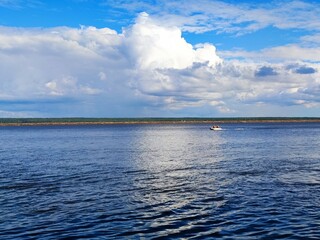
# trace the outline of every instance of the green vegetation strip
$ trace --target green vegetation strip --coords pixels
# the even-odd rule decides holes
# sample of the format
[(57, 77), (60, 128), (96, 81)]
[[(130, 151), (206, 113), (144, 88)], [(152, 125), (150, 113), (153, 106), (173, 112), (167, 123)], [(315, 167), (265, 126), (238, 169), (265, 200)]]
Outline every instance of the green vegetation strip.
[(22, 126), (45, 125), (89, 125), (118, 124), (171, 124), (206, 123), (213, 123), (217, 124), (222, 123), (262, 123), (279, 122), (277, 123), (286, 122), (320, 122), (320, 118), (275, 118), (271, 117), (269, 118), (0, 118), (0, 126)]

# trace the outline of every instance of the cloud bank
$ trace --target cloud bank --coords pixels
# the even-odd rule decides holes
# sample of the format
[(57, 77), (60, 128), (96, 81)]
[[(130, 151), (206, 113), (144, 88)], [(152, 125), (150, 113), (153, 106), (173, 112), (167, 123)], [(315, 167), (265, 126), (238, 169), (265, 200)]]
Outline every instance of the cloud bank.
[(137, 12), (146, 11), (153, 15), (158, 21), (165, 22), (167, 25), (178, 26), (184, 31), (201, 33), (211, 31), (239, 34), (240, 35), (256, 31), (270, 26), (280, 29), (298, 29), (316, 31), (320, 31), (319, 17), (320, 13), (320, 4), (315, 1), (301, 1), (297, 0), (289, 1), (255, 1), (254, 4), (248, 4), (248, 1), (196, 0), (198, 1), (188, 0), (174, 0), (170, 1), (164, 0), (147, 1), (119, 0), (109, 0), (105, 2), (105, 6), (112, 6), (117, 5), (119, 15), (123, 9), (126, 12)]
[(172, 25), (168, 26), (142, 12), (133, 24), (120, 33), (108, 28), (83, 27), (75, 29), (66, 27), (48, 28), (18, 28), (0, 27), (0, 113), (4, 116), (82, 116), (130, 117), (153, 116), (240, 116), (244, 115), (253, 116), (270, 114), (268, 105), (276, 106), (280, 112), (283, 107), (319, 108), (320, 98), (320, 84), (319, 63), (314, 62), (315, 55), (301, 59), (288, 59), (282, 63), (269, 61), (271, 53), (276, 56), (287, 49), (265, 49), (267, 59), (258, 62), (252, 61), (259, 53), (241, 52), (243, 60), (239, 60), (236, 55), (241, 53), (231, 53), (225, 60), (220, 56), (213, 44), (207, 43), (192, 45), (183, 38), (181, 28)]

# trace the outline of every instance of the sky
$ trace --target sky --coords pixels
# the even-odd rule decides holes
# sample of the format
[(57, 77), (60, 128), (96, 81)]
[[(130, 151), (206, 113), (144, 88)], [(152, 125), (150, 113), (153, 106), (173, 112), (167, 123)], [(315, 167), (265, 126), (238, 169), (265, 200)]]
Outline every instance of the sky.
[(320, 117), (320, 0), (283, 0), (271, 1), (235, 0), (145, 0), (0, 0), (0, 117)]

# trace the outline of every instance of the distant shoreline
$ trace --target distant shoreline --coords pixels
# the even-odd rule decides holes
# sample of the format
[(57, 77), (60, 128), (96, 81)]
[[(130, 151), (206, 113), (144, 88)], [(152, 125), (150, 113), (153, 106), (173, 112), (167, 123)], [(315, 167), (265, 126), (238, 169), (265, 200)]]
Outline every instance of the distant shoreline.
[(217, 124), (240, 123), (244, 124), (249, 123), (320, 123), (320, 118), (131, 118), (133, 119), (125, 118), (118, 118), (114, 119), (98, 118), (18, 118), (12, 119), (8, 118), (0, 119), (0, 126), (65, 126), (88, 125), (113, 125), (120, 124), (118, 125), (139, 124)]

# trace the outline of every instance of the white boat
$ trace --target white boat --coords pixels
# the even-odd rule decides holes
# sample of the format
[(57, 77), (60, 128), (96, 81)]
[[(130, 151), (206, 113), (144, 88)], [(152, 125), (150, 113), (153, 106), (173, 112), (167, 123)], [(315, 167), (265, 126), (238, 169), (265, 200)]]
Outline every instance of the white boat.
[(217, 125), (213, 125), (215, 126), (210, 127), (210, 130), (218, 131), (223, 129), (219, 126)]

